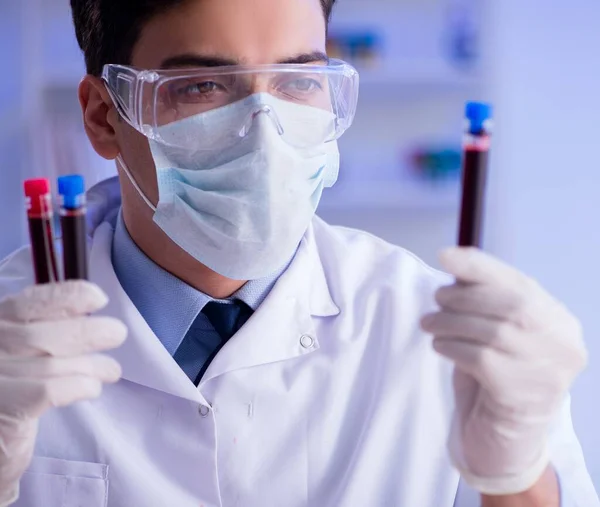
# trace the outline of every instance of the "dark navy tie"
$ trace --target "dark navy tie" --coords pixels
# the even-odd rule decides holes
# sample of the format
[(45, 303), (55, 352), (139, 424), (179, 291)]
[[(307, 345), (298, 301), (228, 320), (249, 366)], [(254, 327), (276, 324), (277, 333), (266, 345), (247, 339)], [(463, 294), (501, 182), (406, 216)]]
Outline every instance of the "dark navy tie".
[(215, 356), (230, 338), (245, 324), (254, 311), (246, 304), (238, 299), (230, 303), (210, 302), (206, 305), (188, 332), (174, 356), (175, 361), (180, 365), (191, 380), (197, 385)]
[(233, 303), (221, 303), (213, 301), (208, 303), (203, 309), (202, 313), (207, 316), (209, 320), (221, 338), (223, 344), (229, 340), (246, 322), (253, 313), (252, 309), (242, 301), (235, 299)]

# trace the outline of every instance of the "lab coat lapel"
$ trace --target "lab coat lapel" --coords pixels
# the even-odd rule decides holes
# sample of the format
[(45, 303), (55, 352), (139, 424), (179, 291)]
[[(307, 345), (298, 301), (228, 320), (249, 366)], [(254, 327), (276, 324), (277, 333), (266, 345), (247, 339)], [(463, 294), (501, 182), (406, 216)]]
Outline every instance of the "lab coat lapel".
[(98, 313), (120, 319), (127, 327), (130, 333), (124, 344), (119, 348), (108, 353), (121, 364), (123, 372), (122, 378), (129, 381), (202, 404), (207, 404), (202, 396), (167, 351), (145, 321), (121, 286), (114, 271), (111, 259), (112, 241), (114, 232), (112, 226), (105, 221), (95, 232), (90, 257), (90, 278), (108, 294), (110, 300), (108, 306)]
[(319, 349), (319, 342), (313, 317), (331, 317), (339, 314), (340, 310), (332, 299), (319, 255), (312, 228), (309, 228), (302, 241), (293, 261), (262, 304), (249, 320), (224, 346), (208, 368), (201, 382), (200, 387), (210, 380), (231, 371), (296, 358), (313, 352)]

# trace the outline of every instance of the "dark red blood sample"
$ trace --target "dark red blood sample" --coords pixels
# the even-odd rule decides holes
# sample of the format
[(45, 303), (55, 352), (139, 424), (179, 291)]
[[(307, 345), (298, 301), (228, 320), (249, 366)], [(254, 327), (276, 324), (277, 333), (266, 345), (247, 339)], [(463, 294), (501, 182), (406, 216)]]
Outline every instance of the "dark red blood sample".
[(81, 208), (73, 210), (63, 210), (61, 214), (61, 225), (63, 241), (63, 256), (64, 276), (66, 280), (88, 280), (87, 250), (86, 229), (86, 221), (85, 210)]
[(483, 239), (484, 201), (489, 154), (488, 147), (489, 143), (482, 143), (481, 145), (467, 146), (464, 153), (461, 211), (458, 244), (461, 248), (471, 246), (481, 248)]

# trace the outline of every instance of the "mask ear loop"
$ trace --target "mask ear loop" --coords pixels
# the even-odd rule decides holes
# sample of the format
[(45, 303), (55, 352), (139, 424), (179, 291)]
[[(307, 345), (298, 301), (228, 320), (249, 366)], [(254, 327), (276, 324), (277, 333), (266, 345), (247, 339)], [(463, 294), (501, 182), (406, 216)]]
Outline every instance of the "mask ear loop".
[[(125, 173), (129, 180), (148, 207), (154, 212), (156, 212), (156, 208), (144, 193), (136, 181), (120, 153), (119, 153), (116, 158), (117, 163)], [(114, 94), (108, 81), (104, 80), (105, 87), (120, 117), (124, 119), (130, 126), (137, 129), (124, 111), (123, 107), (115, 94)]]
[(116, 158), (117, 162), (121, 167), (124, 172), (140, 196), (146, 204), (154, 213), (157, 209), (143, 192), (133, 176), (130, 170), (121, 155), (120, 153)]

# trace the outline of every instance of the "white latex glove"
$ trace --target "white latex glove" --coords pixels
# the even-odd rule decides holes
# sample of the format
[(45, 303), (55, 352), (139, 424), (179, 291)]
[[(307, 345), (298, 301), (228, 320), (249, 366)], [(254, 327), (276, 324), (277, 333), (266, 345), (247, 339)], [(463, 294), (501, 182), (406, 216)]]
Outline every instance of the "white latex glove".
[(103, 382), (115, 382), (120, 378), (121, 368), (113, 358), (95, 353), (122, 345), (128, 331), (122, 323), (112, 318), (87, 316), (106, 305), (108, 299), (99, 288), (91, 283), (78, 281), (51, 285), (41, 285), (28, 288), (21, 293), (0, 302), (0, 507), (8, 506), (17, 499), (20, 478), (30, 463), (37, 433), (38, 419), (50, 407), (63, 407), (77, 401), (94, 398), (100, 395)]
[(562, 304), (555, 300), (534, 281), (496, 259), (476, 249), (466, 248), (453, 248), (442, 252), (441, 259), (443, 267), (457, 279), (456, 284), (439, 289), (435, 296), (441, 310), (422, 319), (422, 328), (434, 335), (434, 349), (455, 363), (454, 384), (456, 406), (449, 438), (449, 449), (452, 460), (466, 482), (481, 493), (491, 495), (513, 494), (528, 490), (537, 482), (550, 463), (547, 447), (547, 434), (549, 426), (566, 397), (571, 383), (586, 364), (587, 356), (579, 323)]

